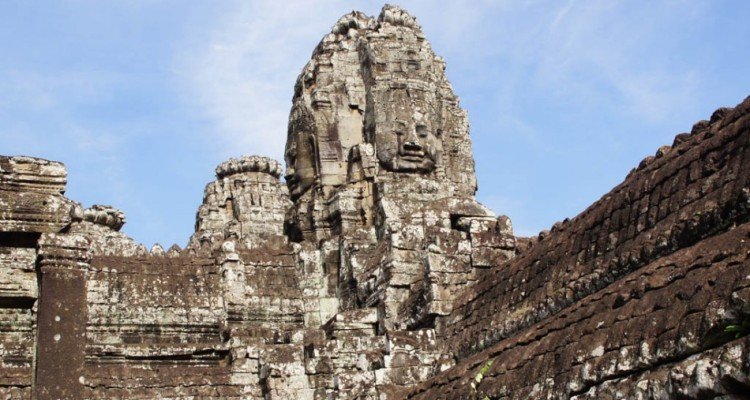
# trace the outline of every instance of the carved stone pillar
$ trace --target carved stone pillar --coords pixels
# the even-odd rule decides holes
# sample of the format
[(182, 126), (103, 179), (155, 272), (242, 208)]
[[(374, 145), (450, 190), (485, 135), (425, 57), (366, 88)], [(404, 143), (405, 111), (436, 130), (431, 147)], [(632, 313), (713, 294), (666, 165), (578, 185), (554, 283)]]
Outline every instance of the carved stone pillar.
[(84, 399), (84, 370), (87, 316), (86, 283), (85, 273), (89, 266), (90, 258), (89, 243), (84, 237), (76, 235), (52, 234), (44, 234), (39, 241), (39, 260), (38, 264), (41, 276), (39, 304), (36, 367), (34, 393), (36, 399)]
[(232, 241), (225, 241), (221, 247), (221, 252), (218, 261), (221, 268), (224, 303), (225, 311), (230, 314), (231, 310), (242, 306), (244, 298), (245, 274), (245, 266), (236, 252), (236, 244)]

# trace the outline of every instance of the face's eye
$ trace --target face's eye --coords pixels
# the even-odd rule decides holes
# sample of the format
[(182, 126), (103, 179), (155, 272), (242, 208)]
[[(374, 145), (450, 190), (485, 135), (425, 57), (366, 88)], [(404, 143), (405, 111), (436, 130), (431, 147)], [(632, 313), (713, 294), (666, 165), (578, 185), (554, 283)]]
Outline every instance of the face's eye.
[(423, 138), (428, 136), (428, 131), (426, 126), (422, 125), (417, 125), (416, 128), (416, 132), (418, 136)]

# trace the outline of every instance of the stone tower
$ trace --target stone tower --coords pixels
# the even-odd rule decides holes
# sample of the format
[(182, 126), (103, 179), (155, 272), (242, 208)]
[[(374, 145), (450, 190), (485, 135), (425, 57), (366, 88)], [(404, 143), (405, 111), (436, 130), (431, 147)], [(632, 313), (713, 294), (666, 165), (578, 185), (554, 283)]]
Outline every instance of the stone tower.
[(246, 156), (239, 159), (231, 159), (220, 164), (216, 169), (217, 180), (208, 184), (205, 189), (203, 203), (198, 210), (196, 218), (196, 232), (190, 239), (190, 245), (212, 244), (217, 245), (230, 238), (241, 239), (249, 247), (257, 247), (269, 240), (276, 240), (282, 235), (284, 214), (289, 206), (288, 192), (285, 186), (280, 183), (282, 168), (278, 162), (270, 158), (257, 156)]
[(337, 253), (338, 293), (344, 307), (378, 306), (383, 329), (425, 325), (436, 315), (447, 313), (456, 290), (479, 276), (471, 265), (471, 250), (462, 255), (443, 247), (458, 240), (471, 241), (471, 231), (498, 230), (508, 237), (492, 256), (507, 260), (514, 252), (512, 230), (506, 217), (499, 223), (493, 213), (475, 201), (476, 181), (467, 118), (445, 75), (445, 63), (432, 50), (415, 18), (399, 7), (386, 5), (377, 19), (353, 12), (341, 18), (319, 44), (297, 80), (290, 119), (286, 152), (287, 180), (293, 203), (286, 221), (286, 231), (292, 241), (311, 241), (326, 253)]

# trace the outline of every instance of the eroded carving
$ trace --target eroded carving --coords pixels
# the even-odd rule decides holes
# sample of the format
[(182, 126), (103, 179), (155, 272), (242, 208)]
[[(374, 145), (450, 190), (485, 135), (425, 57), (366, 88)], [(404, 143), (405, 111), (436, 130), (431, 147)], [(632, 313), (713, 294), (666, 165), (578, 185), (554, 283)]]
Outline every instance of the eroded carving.
[(93, 205), (92, 207), (88, 208), (83, 211), (83, 220), (93, 223), (106, 226), (115, 231), (119, 231), (125, 223), (125, 215), (122, 211), (110, 206), (104, 205)]
[(384, 110), (382, 122), (370, 124), (369, 128), (374, 139), (370, 139), (375, 145), (380, 163), (387, 169), (393, 171), (430, 173), (439, 162), (442, 151), (441, 130), (433, 125), (439, 121), (437, 108), (433, 96), (433, 101), (427, 101), (428, 95), (423, 91), (406, 88), (394, 88), (383, 96), (381, 106)]

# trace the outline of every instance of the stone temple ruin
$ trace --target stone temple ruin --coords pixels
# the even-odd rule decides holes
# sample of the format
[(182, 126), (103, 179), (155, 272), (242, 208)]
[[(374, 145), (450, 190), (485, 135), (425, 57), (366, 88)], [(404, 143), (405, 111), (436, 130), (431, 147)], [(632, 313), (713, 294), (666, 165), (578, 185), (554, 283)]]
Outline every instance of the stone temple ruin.
[(252, 155), (220, 164), (197, 212), (196, 229), (185, 249), (155, 247), (149, 251), (119, 231), (125, 222), (124, 213), (107, 205), (85, 208), (64, 196), (67, 173), (62, 163), (27, 157), (0, 157), (0, 398), (7, 399), (581, 399), (745, 399), (750, 394), (750, 97), (734, 109), (723, 108), (644, 160), (619, 185), (573, 219), (561, 221), (532, 239), (514, 236), (509, 218), (495, 215), (475, 200), (476, 182), (467, 117), (444, 74), (445, 62), (434, 54), (414, 17), (396, 6), (385, 6), (377, 19), (355, 11), (341, 18), (319, 44), (295, 84), (285, 155), (286, 171), (278, 161)]

